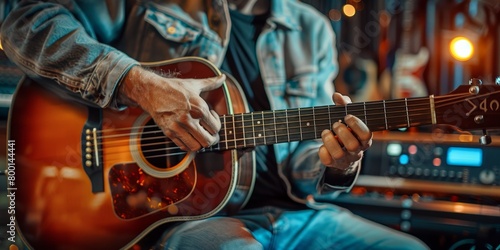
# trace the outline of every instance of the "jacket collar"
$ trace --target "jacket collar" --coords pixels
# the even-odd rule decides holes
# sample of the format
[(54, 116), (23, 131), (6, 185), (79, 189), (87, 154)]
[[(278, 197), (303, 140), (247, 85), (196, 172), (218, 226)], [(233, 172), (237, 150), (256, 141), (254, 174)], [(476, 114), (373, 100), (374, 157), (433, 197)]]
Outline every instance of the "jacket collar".
[(271, 7), (271, 12), (269, 20), (271, 25), (278, 27), (283, 27), (287, 29), (294, 30), (300, 30), (302, 29), (296, 19), (292, 14), (289, 7), (290, 3), (288, 2), (296, 0), (271, 0), (270, 9)]

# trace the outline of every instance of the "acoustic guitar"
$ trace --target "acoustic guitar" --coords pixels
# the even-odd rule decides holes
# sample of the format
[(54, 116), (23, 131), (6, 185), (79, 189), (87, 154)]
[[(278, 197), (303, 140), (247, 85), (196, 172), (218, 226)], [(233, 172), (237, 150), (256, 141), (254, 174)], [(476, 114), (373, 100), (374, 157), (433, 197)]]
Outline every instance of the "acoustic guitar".
[[(448, 95), (353, 103), (343, 106), (335, 105), (257, 112), (248, 112), (246, 101), (238, 84), (229, 80), (220, 88), (203, 94), (203, 98), (221, 117), (220, 141), (215, 145), (196, 152), (183, 152), (165, 136), (148, 115), (139, 108), (130, 107), (121, 111), (102, 109), (70, 99), (65, 99), (44, 88), (42, 84), (27, 79), (18, 86), (12, 102), (8, 124), (8, 138), (15, 147), (15, 179), (8, 188), (15, 188), (15, 215), (18, 231), (27, 245), (35, 249), (107, 249), (130, 248), (148, 233), (163, 223), (201, 219), (216, 215), (234, 213), (244, 205), (253, 188), (255, 168), (252, 148), (256, 146), (321, 138), (321, 130), (330, 129), (334, 122), (343, 119), (346, 114), (355, 115), (365, 122), (372, 131), (376, 131), (433, 124), (447, 124), (467, 130), (497, 128), (500, 122), (500, 87), (492, 85), (462, 85)], [(219, 70), (205, 59), (190, 57), (143, 65), (156, 71), (173, 74), (181, 78), (202, 78), (220, 75)]]

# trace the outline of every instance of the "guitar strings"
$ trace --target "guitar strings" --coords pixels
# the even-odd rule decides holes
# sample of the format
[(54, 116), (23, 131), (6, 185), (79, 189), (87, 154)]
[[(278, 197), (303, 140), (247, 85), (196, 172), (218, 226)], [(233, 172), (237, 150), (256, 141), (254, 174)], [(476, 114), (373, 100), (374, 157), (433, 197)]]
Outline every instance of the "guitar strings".
[[(98, 137), (98, 139), (117, 137), (130, 136), (130, 135), (147, 134), (161, 132), (161, 129), (156, 131), (149, 131), (133, 133), (121, 134), (115, 134)], [(381, 110), (379, 109), (371, 109), (369, 108), (360, 110), (349, 108), (349, 112), (353, 113), (366, 110), (367, 116), (378, 116), (383, 114), (387, 114), (386, 112), (376, 113), (369, 112), (375, 110)], [(128, 131), (133, 129), (142, 128), (148, 128), (157, 127), (157, 125), (147, 125), (145, 126), (128, 128), (110, 129), (99, 131), (102, 132), (117, 131), (124, 130)], [(319, 113), (315, 113), (314, 116), (335, 115), (344, 116), (345, 112), (343, 111), (337, 112), (333, 112)], [(393, 116), (388, 115), (386, 118), (392, 120), (400, 118), (406, 122), (407, 114), (405, 113), (403, 115)], [(412, 111), (426, 110), (426, 108), (429, 108), (429, 104), (426, 99), (426, 103), (421, 103), (417, 105), (413, 105), (413, 107), (420, 106), (424, 106), (424, 109), (413, 109)], [(253, 113), (247, 113), (230, 115), (225, 117), (235, 117), (243, 115), (249, 115), (254, 116), (262, 112), (255, 112)], [(269, 120), (274, 121), (276, 117), (266, 117), (262, 115), (264, 121)], [(236, 129), (247, 128), (251, 128), (256, 126), (252, 125), (244, 126), (242, 127), (233, 127)], [(411, 114), (412, 117), (420, 115), (429, 115), (426, 113), (421, 113), (417, 114)], [(276, 111), (277, 114), (291, 112), (286, 110), (284, 111)], [(355, 103), (350, 105), (349, 103), (350, 107), (356, 106), (360, 106), (360, 104)], [(301, 116), (289, 116), (286, 118), (296, 118)], [(281, 123), (270, 122), (271, 125), (275, 124), (279, 125), (283, 123)], [(345, 106), (332, 106), (338, 109)], [(406, 112), (405, 110), (400, 110), (400, 113)], [(304, 108), (301, 110), (311, 109), (313, 108)], [(325, 119), (315, 119), (321, 121)], [(461, 95), (457, 98), (460, 99)], [(296, 126), (291, 128), (297, 128)], [(410, 102), (412, 100), (407, 100)], [(367, 118), (365, 116), (365, 121)], [(235, 121), (233, 118), (233, 122)]]
[[(406, 123), (406, 121), (407, 115), (405, 114), (401, 116), (388, 116), (387, 119), (389, 120), (393, 120), (399, 118), (404, 118), (402, 123)], [(142, 140), (147, 140), (160, 139), (165, 137), (162, 135), (158, 137), (153, 137), (145, 138)], [(272, 134), (274, 135), (265, 136), (270, 138), (276, 136), (281, 136), (278, 134)], [(427, 113), (420, 113), (416, 115), (424, 115), (426, 116), (430, 114)], [(427, 108), (428, 104), (426, 103), (424, 104), (420, 104), (419, 106), (425, 105)], [(319, 115), (323, 115), (326, 113), (319, 113), (315, 115), (321, 116)], [(416, 116), (415, 114), (411, 114), (412, 118), (415, 118)], [(299, 127), (297, 127), (291, 127), (288, 129), (295, 129)], [(153, 133), (156, 131), (146, 131), (149, 133)], [(241, 127), (234, 127), (237, 129), (241, 129)], [(125, 134), (125, 136), (131, 135), (132, 133), (128, 134)], [(332, 112), (338, 114), (339, 112)], [(269, 118), (273, 121), (275, 119)], [(319, 119), (320, 121), (326, 119)], [(292, 115), (290, 118), (294, 118)], [(276, 125), (280, 125), (278, 122)], [(115, 136), (120, 136), (118, 135), (112, 135)], [(266, 120), (264, 116), (264, 121)], [(235, 140), (239, 140), (237, 139), (232, 139)], [(330, 123), (328, 120), (328, 124)], [(247, 127), (249, 126), (245, 126), (243, 127)], [(340, 112), (341, 113), (343, 114), (343, 112)], [(383, 113), (378, 113), (381, 114)], [(156, 125), (151, 125), (154, 126)], [(147, 126), (150, 127), (152, 126)]]
[[(324, 117), (333, 114), (333, 116), (341, 114), (342, 118), (345, 114), (344, 110), (343, 112), (326, 112), (315, 113), (314, 115), (319, 117), (323, 115), (323, 119), (315, 119), (316, 126), (328, 124), (329, 127), (331, 125), (329, 117)], [(134, 135), (147, 134), (158, 133), (162, 133), (161, 129), (154, 131), (148, 131), (131, 133), (121, 134), (117, 134), (102, 136), (98, 137), (98, 139), (107, 139), (115, 137), (126, 137)], [(269, 122), (267, 123), (264, 121), (273, 121), (276, 119), (272, 117), (267, 118), (265, 116), (263, 119), (264, 123), (258, 126), (262, 128), (277, 125), (275, 126), (279, 126), (290, 123), (284, 122), (281, 123), (277, 122)], [(399, 118), (405, 118), (401, 120), (406, 124), (406, 117), (407, 117), (406, 113), (404, 115), (394, 116), (387, 115), (387, 120), (395, 120)], [(236, 129), (240, 129), (244, 130), (246, 128), (255, 128), (256, 126), (252, 125), (246, 125), (242, 126), (236, 126), (231, 128)], [(428, 113), (411, 114), (412, 119), (420, 115), (427, 117), (431, 114)], [(164, 138), (163, 134), (157, 137), (153, 137), (143, 138), (146, 140), (151, 140)], [(304, 127), (300, 126), (288, 126), (288, 130), (295, 130)], [(371, 116), (378, 116), (384, 113), (372, 113)], [(286, 118), (293, 119), (300, 116), (289, 116)], [(310, 126), (309, 130), (310, 129), (314, 129), (314, 126)], [(423, 104), (422, 106), (427, 106), (430, 104)], [(385, 119), (383, 118), (375, 118), (378, 119)], [(271, 137), (275, 135), (273, 135), (266, 137)], [(425, 109), (418, 109), (421, 110), (427, 110)], [(153, 125), (148, 127), (157, 126)], [(367, 113), (368, 111), (371, 109), (367, 109)], [(380, 123), (383, 125), (384, 123)], [(223, 133), (224, 131), (220, 132)]]
[[(106, 133), (107, 132), (124, 130), (129, 131), (133, 129), (142, 128), (146, 128), (157, 127), (157, 125), (146, 125), (146, 126), (111, 129), (98, 130), (98, 132)], [(372, 113), (368, 111), (376, 110), (380, 110), (379, 108), (355, 109), (349, 108), (349, 112), (353, 113), (366, 110), (367, 115), (372, 116), (378, 116), (384, 114), (384, 112), (377, 113), (377, 112)], [(342, 111), (336, 112), (335, 110), (332, 112), (323, 112), (311, 114), (317, 116), (331, 115), (335, 116), (344, 117), (345, 113), (344, 109)], [(235, 117), (243, 115), (248, 116), (255, 116), (256, 114), (260, 114), (263, 112), (255, 112), (251, 113), (244, 113), (227, 115), (221, 116), (221, 121), (224, 116), (227, 117)], [(115, 134), (98, 137), (100, 139), (115, 137), (134, 135), (143, 133), (127, 133), (125, 134)], [(274, 112), (277, 114), (280, 114), (292, 112), (289, 110), (279, 110)], [(274, 121), (276, 117), (267, 117), (263, 116), (263, 121), (269, 120)], [(401, 116), (388, 116), (387, 118), (397, 118), (401, 117), (406, 118), (406, 113)], [(422, 104), (416, 105), (413, 107), (419, 106), (423, 106), (429, 108), (429, 103), (424, 103)], [(303, 114), (296, 116), (288, 116), (288, 118), (294, 118), (303, 117)], [(332, 108), (336, 109), (345, 108), (342, 106), (337, 106), (333, 105)], [(314, 108), (301, 108), (300, 110), (304, 111), (308, 110), (312, 110)], [(161, 129), (156, 131), (147, 131), (147, 133), (161, 132)], [(349, 104), (349, 107), (355, 107), (357, 104)], [(422, 109), (414, 109), (414, 111), (427, 110), (424, 108)], [(251, 127), (255, 127), (252, 125), (242, 126), (247, 128)], [(273, 114), (267, 111), (264, 111), (264, 114)], [(326, 108), (326, 106), (321, 107), (315, 107), (315, 109), (322, 108)], [(238, 129), (243, 127), (234, 127)], [(404, 110), (399, 112), (405, 112)], [(268, 124), (274, 124), (273, 122)], [(279, 122), (275, 124), (280, 124)]]
[[(164, 136), (157, 136), (159, 137), (141, 138), (141, 142), (144, 141), (156, 139), (165, 139), (165, 142), (158, 142), (146, 144), (141, 143), (142, 146), (167, 145), (168, 147), (141, 151), (147, 153), (158, 151), (171, 150), (179, 150), (179, 152), (162, 154), (153, 156), (148, 156), (148, 158), (153, 157), (161, 157), (171, 155), (178, 155), (185, 154), (185, 152), (180, 150), (180, 148), (176, 146), (172, 147), (169, 145), (174, 143)], [(435, 97), (435, 107), (443, 107), (462, 102), (464, 96), (470, 96), (467, 94), (464, 95), (456, 94), (451, 96), (451, 98)], [(263, 139), (263, 137), (271, 138), (284, 135), (274, 134), (268, 136), (240, 139), (235, 139), (224, 141), (225, 138), (221, 138), (218, 144), (226, 143), (229, 141), (236, 146), (236, 142), (242, 140)], [(407, 118), (409, 115), (405, 113), (404, 115), (394, 116), (387, 116), (386, 119), (389, 120), (400, 119), (406, 123)], [(428, 108), (419, 108), (418, 111), (430, 109), (429, 103), (420, 103), (411, 107), (424, 106)], [(324, 115), (346, 114), (343, 111), (342, 112), (318, 113), (313, 115), (321, 116)], [(411, 117), (422, 115), (429, 116), (431, 113), (420, 113), (416, 114), (412, 114)], [(132, 133), (111, 136), (115, 137), (130, 136)], [(421, 99), (415, 100), (411, 99), (404, 100), (408, 103), (415, 101), (424, 101)], [(361, 106), (361, 103), (354, 103), (349, 106), (351, 107), (356, 106)], [(241, 127), (233, 127), (238, 129), (248, 127), (255, 127), (253, 126), (245, 126)], [(129, 142), (129, 138), (118, 141), (112, 141), (115, 142), (125, 141)], [(334, 108), (339, 109), (344, 106), (331, 106)], [(155, 125), (148, 125), (142, 127), (158, 127)], [(476, 98), (488, 95), (489, 94), (477, 95)], [(366, 110), (367, 112), (375, 109), (361, 109), (362, 111)], [(352, 113), (357, 112), (349, 108), (347, 109)], [(146, 131), (149, 133), (156, 133), (159, 131)], [(363, 106), (369, 105), (373, 103), (363, 103)], [(377, 113), (374, 115), (379, 115), (387, 112)], [(295, 118), (299, 116), (291, 116), (287, 118)], [(130, 130), (126, 128), (122, 128), (119, 130)], [(101, 138), (110, 138), (107, 136), (101, 136)], [(252, 113), (239, 114), (241, 115), (252, 114)], [(386, 100), (386, 104), (392, 102)], [(295, 129), (300, 127), (292, 127), (291, 129)], [(395, 102), (402, 100), (391, 100)], [(280, 112), (287, 112), (286, 110), (284, 111), (277, 111)], [(264, 116), (264, 125), (266, 119)], [(274, 120), (273, 118), (269, 118), (269, 120)], [(323, 121), (328, 119), (319, 119)], [(303, 108), (306, 109), (314, 109), (312, 108)], [(415, 109), (411, 110), (415, 112)], [(138, 134), (144, 134), (145, 132)], [(209, 148), (215, 148), (213, 146)]]

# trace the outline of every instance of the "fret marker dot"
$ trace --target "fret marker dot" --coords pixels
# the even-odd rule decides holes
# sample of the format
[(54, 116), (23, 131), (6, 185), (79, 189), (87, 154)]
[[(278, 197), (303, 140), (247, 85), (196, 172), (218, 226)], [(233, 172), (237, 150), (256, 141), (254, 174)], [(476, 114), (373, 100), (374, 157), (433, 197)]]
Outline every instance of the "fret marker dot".
[(260, 121), (257, 121), (257, 124), (260, 124)]
[(263, 135), (259, 133), (258, 136), (259, 137), (261, 137)]
[(232, 134), (232, 131), (229, 131), (229, 134)]
[(310, 122), (308, 122), (307, 121), (306, 126), (310, 126)]

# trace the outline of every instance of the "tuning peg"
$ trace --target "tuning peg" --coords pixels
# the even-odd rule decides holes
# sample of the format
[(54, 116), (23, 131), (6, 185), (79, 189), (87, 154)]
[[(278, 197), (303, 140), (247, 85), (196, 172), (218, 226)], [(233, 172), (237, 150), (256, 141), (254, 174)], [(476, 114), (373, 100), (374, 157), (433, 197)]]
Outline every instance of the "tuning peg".
[(483, 129), (483, 134), (480, 138), (479, 141), (481, 145), (489, 145), (492, 141), (491, 136), (487, 134), (486, 130)]
[(473, 78), (469, 80), (469, 85), (478, 86), (482, 85), (482, 80), (478, 78)]

